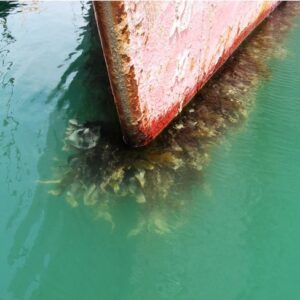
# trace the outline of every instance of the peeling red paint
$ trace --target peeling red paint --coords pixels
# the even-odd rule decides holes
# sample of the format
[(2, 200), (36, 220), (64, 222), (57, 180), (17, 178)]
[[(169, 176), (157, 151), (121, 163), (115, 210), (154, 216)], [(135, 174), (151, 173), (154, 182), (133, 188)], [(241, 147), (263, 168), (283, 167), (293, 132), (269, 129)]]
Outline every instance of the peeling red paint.
[(147, 144), (157, 136), (181, 110), (225, 61), (246, 37), (275, 7), (280, 2), (276, 1), (234, 2), (210, 2), (194, 1), (166, 2), (115, 1), (111, 2), (93, 2), (98, 26), (113, 92), (125, 140), (129, 145), (140, 146)]

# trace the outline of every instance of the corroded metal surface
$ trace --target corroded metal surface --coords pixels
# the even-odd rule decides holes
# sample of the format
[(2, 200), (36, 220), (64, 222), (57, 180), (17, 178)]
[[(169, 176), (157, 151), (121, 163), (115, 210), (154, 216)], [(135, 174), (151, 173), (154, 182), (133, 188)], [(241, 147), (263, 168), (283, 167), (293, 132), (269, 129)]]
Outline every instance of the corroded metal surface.
[(225, 2), (182, 1), (178, 2), (134, 1), (114, 1), (112, 2), (94, 2), (95, 13), (113, 92), (123, 131), (125, 141), (134, 146), (145, 145), (155, 138), (182, 109), (223, 63), (253, 29), (272, 11), (279, 2), (275, 1)]

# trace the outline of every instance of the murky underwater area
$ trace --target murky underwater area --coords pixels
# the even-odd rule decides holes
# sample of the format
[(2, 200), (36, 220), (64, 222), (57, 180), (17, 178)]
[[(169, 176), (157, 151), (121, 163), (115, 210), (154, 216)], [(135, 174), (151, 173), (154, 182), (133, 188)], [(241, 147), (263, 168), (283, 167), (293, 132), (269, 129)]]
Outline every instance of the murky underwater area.
[[(143, 149), (133, 150), (123, 145), (96, 28), (90, 3), (80, 2), (0, 2), (0, 300), (129, 299), (203, 299), (296, 300), (300, 298), (300, 101), (300, 3), (285, 3), (249, 39), (155, 143)], [(96, 121), (102, 125), (99, 146), (89, 151), (78, 151), (66, 146), (65, 133), (71, 118), (79, 122)]]

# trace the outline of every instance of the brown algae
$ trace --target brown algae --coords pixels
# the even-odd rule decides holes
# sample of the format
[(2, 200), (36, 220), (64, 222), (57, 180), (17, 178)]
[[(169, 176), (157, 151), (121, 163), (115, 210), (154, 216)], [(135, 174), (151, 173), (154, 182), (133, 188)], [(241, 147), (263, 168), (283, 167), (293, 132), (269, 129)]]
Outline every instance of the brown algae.
[[(292, 17), (300, 13), (300, 4), (291, 2), (280, 6), (251, 36), (234, 54), (215, 76), (201, 90), (195, 98), (160, 136), (148, 146), (138, 149), (131, 149), (122, 144), (113, 143), (102, 133), (96, 147), (88, 148), (84, 150), (68, 148), (70, 155), (63, 171), (59, 170), (58, 180), (45, 182), (55, 186), (48, 192), (54, 196), (63, 195), (68, 203), (73, 207), (84, 205), (96, 208), (96, 216), (110, 222), (114, 227), (113, 218), (110, 213), (110, 207), (120, 199), (127, 197), (134, 199), (145, 212), (141, 215), (137, 226), (129, 235), (135, 235), (144, 230), (150, 230), (160, 234), (170, 232), (173, 227), (170, 223), (168, 217), (183, 209), (188, 202), (183, 195), (189, 190), (193, 182), (199, 182), (204, 169), (209, 161), (210, 151), (213, 145), (219, 142), (227, 129), (241, 123), (247, 117), (255, 99), (255, 93), (261, 81), (269, 78), (270, 72), (268, 65), (269, 59), (285, 56), (286, 52), (282, 47), (282, 40), (292, 25)], [(72, 126), (82, 126), (72, 120), (67, 132), (67, 140), (72, 132)]]

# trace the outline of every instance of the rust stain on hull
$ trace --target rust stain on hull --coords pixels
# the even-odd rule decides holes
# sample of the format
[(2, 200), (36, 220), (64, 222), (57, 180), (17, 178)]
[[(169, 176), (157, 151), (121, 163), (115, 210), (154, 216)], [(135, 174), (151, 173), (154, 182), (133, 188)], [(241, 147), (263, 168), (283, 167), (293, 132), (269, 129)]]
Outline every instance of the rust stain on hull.
[[(226, 29), (225, 33), (216, 24), (219, 20), (217, 14), (228, 9), (224, 4), (206, 2), (209, 8), (200, 2), (182, 2), (152, 3), (148, 2), (141, 4), (135, 1), (125, 2), (119, 1), (111, 2), (93, 2), (96, 18), (114, 97), (124, 137), (125, 142), (133, 146), (141, 146), (149, 143), (172, 121), (197, 92), (222, 65), (240, 44), (267, 15), (280, 3), (276, 1), (271, 2), (259, 1), (253, 5), (253, 16), (248, 15), (249, 21), (241, 18), (239, 22), (228, 17), (228, 24), (223, 25)], [(198, 20), (193, 20), (193, 13), (203, 11), (202, 22), (207, 22), (202, 27), (212, 31), (205, 35), (197, 30)], [(199, 42), (198, 34), (204, 36), (205, 45)], [(208, 8), (210, 20), (204, 17)], [(187, 47), (179, 49), (185, 40)], [(160, 25), (160, 14), (165, 13)], [(217, 45), (216, 50), (209, 49)], [(167, 49), (170, 54), (166, 56)], [(193, 35), (195, 40), (190, 40)], [(165, 49), (160, 46), (166, 45)]]
[(118, 1), (112, 2), (101, 2), (97, 1), (93, 3), (96, 19), (106, 63), (108, 70), (110, 82), (124, 137), (125, 142), (130, 144), (133, 138), (137, 143), (141, 143), (146, 138), (141, 130), (140, 132), (136, 125), (136, 121), (142, 117), (141, 112), (139, 108), (137, 86), (134, 76), (134, 71), (133, 67), (128, 67), (130, 59), (126, 54), (124, 50), (129, 38), (126, 28), (126, 14), (124, 11), (124, 4)]

